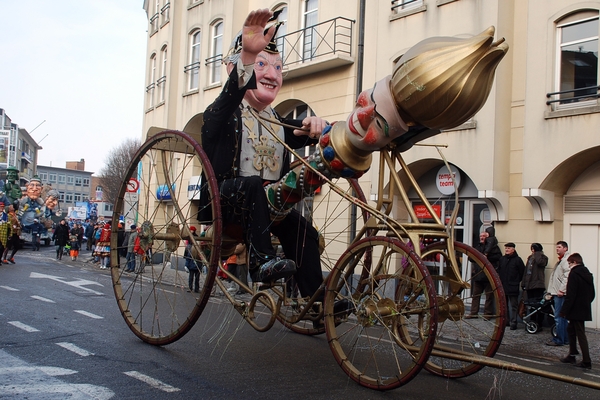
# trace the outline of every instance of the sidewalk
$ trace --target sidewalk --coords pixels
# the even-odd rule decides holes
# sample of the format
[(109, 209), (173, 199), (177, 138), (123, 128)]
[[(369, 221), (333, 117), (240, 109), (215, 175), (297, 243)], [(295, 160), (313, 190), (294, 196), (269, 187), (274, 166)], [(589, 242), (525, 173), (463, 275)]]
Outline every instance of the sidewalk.
[[(533, 334), (529, 334), (525, 329), (525, 325), (520, 321), (517, 330), (512, 331), (506, 328), (504, 336), (499, 352), (510, 350), (526, 356), (537, 357), (553, 362), (559, 362), (559, 359), (567, 355), (569, 351), (569, 346), (547, 346), (546, 342), (551, 339), (550, 327), (544, 327), (543, 331)], [(600, 330), (590, 328), (586, 328), (586, 335), (588, 340), (590, 353), (592, 361), (592, 365), (594, 369), (600, 367)], [(578, 356), (578, 361), (581, 361), (581, 356)]]

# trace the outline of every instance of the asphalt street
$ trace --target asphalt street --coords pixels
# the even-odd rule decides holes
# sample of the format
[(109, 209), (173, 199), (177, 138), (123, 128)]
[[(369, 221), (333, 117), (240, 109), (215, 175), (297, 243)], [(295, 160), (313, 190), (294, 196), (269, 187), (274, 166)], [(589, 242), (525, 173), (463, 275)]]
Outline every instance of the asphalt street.
[[(267, 333), (256, 332), (220, 297), (213, 297), (194, 328), (179, 341), (164, 347), (151, 346), (141, 341), (129, 330), (120, 314), (114, 298), (109, 272), (84, 261), (90, 254), (84, 251), (79, 261), (56, 260), (51, 246), (37, 253), (25, 248), (16, 255), (17, 264), (0, 265), (0, 399), (108, 399), (112, 398), (135, 399), (191, 398), (196, 399), (390, 399), (529, 399), (534, 396), (568, 399), (596, 399), (599, 391), (540, 377), (488, 367), (467, 378), (452, 380), (436, 377), (423, 371), (413, 381), (402, 387), (388, 392), (378, 392), (361, 387), (346, 376), (334, 360), (324, 335), (311, 337), (296, 334), (277, 324)], [(496, 358), (545, 371), (600, 383), (600, 332), (587, 329), (594, 369), (584, 371), (557, 361), (568, 349), (544, 345), (550, 335), (548, 330), (532, 335), (527, 333), (521, 324), (516, 331), (507, 330)]]

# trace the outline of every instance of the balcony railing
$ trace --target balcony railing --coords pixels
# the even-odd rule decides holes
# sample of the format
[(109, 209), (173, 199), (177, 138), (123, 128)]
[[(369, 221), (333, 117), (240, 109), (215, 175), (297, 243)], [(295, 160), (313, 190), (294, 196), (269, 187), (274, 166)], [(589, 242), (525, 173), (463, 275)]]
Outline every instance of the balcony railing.
[(351, 57), (352, 49), (352, 30), (354, 21), (343, 17), (339, 17), (287, 34), (278, 38), (277, 39), (279, 50), (282, 55), (284, 65), (288, 67), (293, 67), (299, 64), (326, 58), (329, 55), (342, 55)]
[(545, 95), (549, 100), (545, 101), (547, 105), (551, 105), (555, 108), (566, 105), (576, 106), (578, 103), (582, 103), (590, 100), (595, 101), (600, 97), (600, 86), (590, 86), (586, 87), (548, 93)]
[(392, 0), (391, 3), (391, 8), (392, 12), (400, 12), (408, 8), (415, 7), (423, 2), (421, 1), (423, 0)]

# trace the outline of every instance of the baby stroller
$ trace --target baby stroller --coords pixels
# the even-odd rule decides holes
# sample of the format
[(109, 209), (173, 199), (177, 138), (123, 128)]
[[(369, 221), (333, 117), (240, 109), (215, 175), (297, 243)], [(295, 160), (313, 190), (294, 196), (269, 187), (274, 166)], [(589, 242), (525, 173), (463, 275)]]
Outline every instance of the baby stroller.
[[(527, 299), (524, 303), (526, 307), (526, 313), (523, 317), (523, 322), (525, 323), (527, 332), (531, 334), (534, 334), (541, 330), (541, 322), (547, 314), (554, 322), (554, 305), (552, 295), (545, 293), (542, 298), (534, 299)], [(553, 337), (557, 337), (556, 325), (553, 321), (551, 328), (551, 333)]]

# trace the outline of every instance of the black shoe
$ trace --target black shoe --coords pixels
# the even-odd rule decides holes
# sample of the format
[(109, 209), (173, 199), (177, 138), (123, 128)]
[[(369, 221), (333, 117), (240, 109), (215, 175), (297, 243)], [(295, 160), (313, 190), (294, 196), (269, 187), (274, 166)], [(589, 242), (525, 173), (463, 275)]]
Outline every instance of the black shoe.
[(260, 265), (252, 274), (253, 282), (260, 282), (267, 283), (281, 279), (290, 277), (296, 273), (296, 265), (293, 260), (283, 259), (276, 257)]
[(569, 355), (565, 357), (560, 359), (561, 364), (562, 363), (571, 364), (576, 364), (576, 359), (574, 356), (570, 355)]
[(592, 369), (591, 362), (587, 363), (582, 361), (574, 365), (577, 367), (587, 369)]

